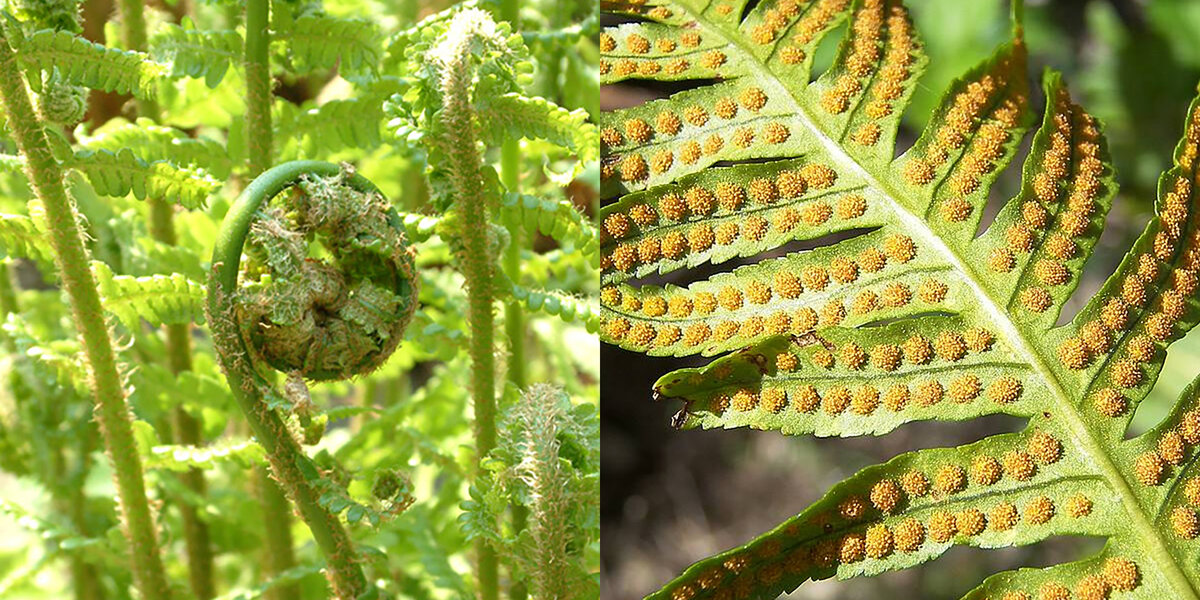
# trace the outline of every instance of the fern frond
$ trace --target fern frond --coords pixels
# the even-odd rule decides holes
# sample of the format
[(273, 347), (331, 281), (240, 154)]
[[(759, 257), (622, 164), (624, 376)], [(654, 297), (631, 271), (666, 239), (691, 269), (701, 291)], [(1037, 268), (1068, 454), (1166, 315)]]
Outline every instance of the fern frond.
[(599, 233), (592, 223), (569, 201), (564, 199), (547, 199), (529, 195), (509, 192), (503, 195), (499, 206), (500, 218), (510, 227), (516, 226), (533, 229), (553, 238), (561, 244), (573, 246), (581, 252), (594, 259), (598, 258), (597, 252), (599, 248)]
[(28, 258), (44, 265), (53, 265), (53, 256), (46, 244), (44, 235), (31, 218), (22, 215), (0, 214), (0, 248), (10, 257)]
[(119, 197), (132, 193), (139, 199), (154, 197), (176, 203), (188, 209), (198, 209), (204, 206), (208, 197), (216, 192), (223, 184), (201, 169), (177, 165), (164, 160), (145, 161), (126, 146), (115, 152), (103, 149), (78, 151), (63, 161), (63, 166), (80, 171), (85, 175), (99, 195)]
[(200, 447), (184, 445), (154, 445), (143, 457), (147, 468), (156, 469), (163, 469), (180, 472), (195, 469), (207, 470), (216, 468), (225, 462), (233, 462), (244, 468), (248, 468), (265, 464), (265, 452), (257, 442), (249, 440), (238, 442), (227, 442)]
[(96, 280), (104, 308), (113, 314), (130, 330), (136, 331), (142, 318), (152, 325), (199, 323), (205, 322), (203, 309), (206, 291), (203, 285), (179, 274), (134, 277), (114, 274), (109, 266), (99, 261), (92, 261), (92, 273)]
[(150, 42), (150, 54), (155, 60), (170, 65), (172, 77), (204, 78), (208, 87), (215, 88), (224, 77), (230, 66), (241, 59), (243, 40), (236, 31), (226, 30), (205, 31), (181, 27), (172, 23), (166, 23), (155, 34)]
[(42, 30), (27, 36), (14, 36), (12, 40), (18, 61), (25, 70), (33, 72), (29, 78), (31, 85), (41, 81), (41, 73), (55, 71), (69, 83), (103, 91), (132, 94), (140, 98), (152, 98), (155, 94), (156, 79), (167, 74), (168, 70), (165, 66), (150, 59), (146, 54), (106, 47), (65, 31)]
[(383, 52), (384, 35), (376, 23), (363, 19), (342, 18), (328, 15), (305, 15), (291, 22), (274, 33), (275, 39), (285, 45), (290, 56), (298, 71), (303, 72), (337, 66), (347, 75), (372, 75)]
[(505, 140), (517, 138), (543, 139), (568, 149), (583, 163), (598, 159), (599, 135), (595, 125), (589, 122), (587, 112), (582, 109), (570, 111), (540, 97), (527, 97), (517, 93), (502, 94), (478, 99), (478, 114), (486, 144), (498, 146)]
[(275, 119), (279, 138), (293, 140), (303, 145), (304, 153), (336, 152), (348, 148), (367, 150), (379, 146), (382, 142), (383, 102), (398, 90), (398, 81), (384, 79), (353, 98), (332, 100), (318, 106), (297, 107), (293, 104), (281, 101), (276, 104)]
[[(679, 427), (747, 427), (821, 436), (879, 435), (916, 420), (954, 421), (1001, 413), (1029, 419), (1027, 429), (965, 446), (912, 452), (853, 476), (796, 517), (742, 547), (696, 564), (652, 598), (773, 598), (811, 579), (871, 575), (924, 563), (956, 544), (989, 547), (1029, 544), (1053, 535), (1091, 535), (1109, 540), (1102, 553), (1054, 568), (998, 574), (966, 597), (1074, 597), (1196, 598), (1200, 584), (1193, 539), (1200, 536), (1200, 486), (1188, 474), (1200, 437), (1200, 410), (1192, 387), (1162, 426), (1131, 440), (1124, 439), (1130, 416), (1156, 379), (1167, 349), (1200, 319), (1195, 293), (1200, 284), (1200, 215), (1196, 215), (1197, 157), (1200, 152), (1200, 100), (1192, 104), (1174, 167), (1162, 176), (1155, 217), (1108, 282), (1067, 325), (1057, 324), (1103, 229), (1116, 185), (1098, 121), (1075, 103), (1057, 73), (1044, 75), (1046, 108), (1023, 168), (1022, 188), (977, 237), (989, 189), (1014, 156), (1031, 123), (1024, 40), (1019, 36), (951, 85), (916, 143), (897, 158), (895, 140), (901, 114), (926, 60), (906, 10), (898, 0), (769, 0), (754, 4), (719, 2), (604, 3), (609, 11), (641, 17), (601, 33), (604, 81), (715, 79), (662, 99), (602, 116), (602, 196), (621, 198), (602, 210), (602, 339), (649, 355), (725, 355), (700, 368), (679, 370), (658, 380), (655, 395), (684, 403), (673, 424)], [(832, 66), (813, 80), (812, 55), (824, 35), (844, 31)], [(679, 271), (751, 256), (748, 264), (704, 279)], [(783, 256), (765, 254), (789, 242), (838, 235), (825, 245)], [(665, 286), (642, 285), (642, 277), (666, 275)]]
[(232, 168), (232, 161), (221, 143), (207, 138), (194, 138), (176, 128), (158, 125), (148, 119), (139, 119), (134, 123), (125, 123), (114, 126), (106, 126), (91, 136), (83, 135), (78, 137), (78, 141), (84, 148), (92, 150), (105, 150), (118, 154), (122, 148), (137, 148), (138, 154), (168, 161), (176, 165), (186, 165), (203, 169), (217, 179), (227, 178)]
[(584, 324), (587, 331), (595, 333), (599, 329), (600, 323), (598, 309), (584, 299), (568, 295), (557, 291), (532, 289), (508, 281), (508, 294), (532, 312), (542, 312), (549, 315), (558, 317), (565, 322), (580, 322)]

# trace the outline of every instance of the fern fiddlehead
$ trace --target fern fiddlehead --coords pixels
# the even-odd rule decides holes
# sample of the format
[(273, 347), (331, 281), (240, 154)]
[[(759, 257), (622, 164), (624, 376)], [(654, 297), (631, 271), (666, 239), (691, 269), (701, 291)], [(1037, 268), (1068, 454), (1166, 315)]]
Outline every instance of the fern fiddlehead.
[(9, 45), (8, 32), (0, 29), (0, 102), (9, 118), (9, 126), (26, 161), (26, 170), (32, 186), (45, 211), (45, 221), (58, 270), (70, 302), (76, 328), (82, 340), (91, 376), (91, 385), (96, 405), (96, 414), (113, 469), (125, 534), (129, 541), (132, 569), (136, 586), (146, 600), (167, 600), (170, 593), (159, 550), (156, 528), (147, 499), (141, 462), (133, 437), (130, 413), (95, 281), (89, 269), (88, 252), (84, 246), (75, 208), (64, 186), (62, 168), (54, 158), (41, 123), (35, 116), (32, 103), (16, 63), (17, 59)]
[[(227, 214), (217, 238), (209, 287), (208, 316), (222, 369), (259, 442), (267, 452), (272, 473), (292, 499), (328, 560), (329, 578), (337, 598), (355, 599), (368, 588), (352, 543), (340, 521), (318, 503), (317, 469), (301, 449), (268, 399), (279, 397), (258, 369), (263, 364), (315, 380), (346, 378), (373, 370), (394, 350), (416, 307), (417, 284), (400, 217), (386, 205), (374, 186), (367, 179), (325, 162), (293, 161), (265, 171), (246, 188)], [(335, 258), (331, 264), (307, 258), (305, 239), (310, 235), (322, 241)], [(270, 200), (288, 188), (295, 188), (286, 209), (267, 207)], [(244, 250), (262, 262), (241, 269)], [(239, 272), (247, 287), (238, 289)]]

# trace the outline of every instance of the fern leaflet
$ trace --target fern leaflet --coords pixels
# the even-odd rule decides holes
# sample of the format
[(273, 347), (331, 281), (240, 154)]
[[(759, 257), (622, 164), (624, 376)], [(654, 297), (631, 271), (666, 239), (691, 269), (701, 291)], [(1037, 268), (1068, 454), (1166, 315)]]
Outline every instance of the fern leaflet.
[[(741, 547), (698, 562), (651, 598), (773, 598), (812, 579), (869, 575), (926, 563), (956, 544), (989, 547), (1030, 544), (1057, 534), (1104, 536), (1109, 544), (1095, 555), (1046, 569), (1013, 571), (991, 576), (965, 598), (1043, 597), (1197, 598), (1200, 485), (1193, 472), (1200, 436), (1200, 394), (1189, 389), (1162, 426), (1131, 440), (1123, 439), (1133, 409), (1153, 384), (1168, 346), (1200, 318), (1194, 298), (1200, 275), (1200, 222), (1194, 198), (1200, 142), (1200, 103), (1193, 103), (1174, 166), (1162, 176), (1156, 216), (1102, 290), (1065, 326), (1056, 323), (1100, 234), (1115, 190), (1107, 147), (1097, 121), (1076, 104), (1055, 72), (1044, 76), (1046, 108), (1024, 167), (1022, 189), (977, 238), (987, 192), (1032, 123), (1024, 41), (1017, 24), (1013, 41), (951, 85), (918, 142), (897, 158), (894, 151), (899, 118), (926, 59), (904, 5), (897, 0), (767, 0), (744, 11), (745, 1), (680, 1), (645, 4), (605, 3), (606, 9), (641, 19), (604, 29), (600, 39), (603, 81), (719, 79), (643, 105), (607, 113), (602, 117), (602, 194), (622, 197), (602, 211), (602, 338), (650, 355), (726, 355), (701, 368), (679, 370), (658, 380), (655, 393), (684, 403), (674, 423), (681, 427), (748, 427), (822, 436), (878, 435), (915, 420), (964, 420), (998, 412), (1030, 419), (1026, 429), (964, 446), (916, 451), (856, 474), (792, 519)], [(640, 277), (763, 254), (788, 242), (855, 230), (816, 250), (771, 257), (681, 286), (637, 285)], [(812, 80), (812, 55), (823, 37), (848, 20), (833, 66)]]
[(130, 330), (136, 331), (142, 318), (156, 327), (164, 324), (203, 323), (204, 319), (203, 307), (206, 291), (204, 286), (179, 274), (134, 277), (114, 274), (109, 266), (99, 261), (92, 261), (92, 271), (97, 282), (104, 308), (112, 313)]

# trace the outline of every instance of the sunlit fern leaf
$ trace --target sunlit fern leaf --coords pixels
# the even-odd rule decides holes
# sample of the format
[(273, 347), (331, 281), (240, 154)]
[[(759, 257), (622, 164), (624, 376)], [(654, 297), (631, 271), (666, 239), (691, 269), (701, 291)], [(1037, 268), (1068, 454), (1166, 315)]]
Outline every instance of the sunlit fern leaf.
[(132, 94), (141, 98), (154, 97), (158, 78), (168, 73), (165, 66), (151, 60), (145, 53), (126, 51), (97, 44), (65, 31), (42, 30), (27, 36), (14, 35), (11, 41), (16, 51), (17, 59), (23, 68), (36, 74), (28, 77), (30, 84), (36, 88), (41, 82), (40, 72), (48, 72), (55, 69), (70, 83), (104, 91)]
[(53, 257), (45, 242), (45, 236), (30, 218), (22, 215), (0, 214), (0, 247), (8, 257), (27, 258), (35, 261), (42, 265), (48, 266), (53, 264)]
[(165, 160), (145, 161), (125, 146), (115, 152), (106, 149), (77, 151), (62, 161), (64, 166), (82, 172), (100, 195), (119, 197), (131, 193), (140, 200), (152, 197), (176, 203), (188, 209), (202, 208), (209, 196), (214, 194), (223, 184), (202, 169), (175, 164)]
[(377, 24), (369, 20), (344, 18), (327, 15), (306, 15), (292, 21), (285, 26), (274, 25), (276, 41), (285, 46), (298, 73), (337, 66), (344, 75), (357, 76), (374, 74), (374, 70), (383, 52), (383, 34)]
[(523, 96), (514, 92), (493, 97), (489, 96), (479, 99), (480, 130), (488, 144), (498, 145), (505, 140), (524, 137), (532, 139), (543, 139), (569, 149), (584, 163), (598, 158), (598, 133), (596, 127), (588, 121), (588, 113), (582, 109), (570, 111), (542, 98)]
[(599, 319), (598, 310), (584, 298), (579, 298), (555, 291), (534, 289), (507, 282), (508, 288), (507, 293), (531, 311), (540, 312), (558, 317), (567, 323), (576, 321), (583, 323), (589, 332), (596, 332), (599, 327)]
[(294, 141), (297, 146), (289, 151), (301, 156), (324, 152), (337, 152), (349, 148), (367, 150), (379, 146), (382, 141), (380, 122), (384, 119), (383, 102), (400, 88), (394, 79), (384, 79), (377, 82), (353, 98), (330, 100), (318, 106), (307, 105), (301, 108), (284, 101), (276, 103), (275, 114), (277, 137)]
[(535, 228), (544, 235), (552, 237), (561, 244), (572, 245), (578, 250), (592, 259), (598, 261), (599, 237), (598, 231), (586, 216), (580, 213), (570, 201), (562, 199), (547, 199), (519, 193), (507, 193), (502, 197), (499, 207), (501, 218), (510, 226), (519, 225), (530, 229)]
[(150, 55), (157, 61), (170, 65), (172, 76), (179, 77), (204, 78), (208, 87), (214, 88), (220, 83), (231, 65), (241, 60), (243, 40), (236, 31), (228, 30), (207, 31), (181, 27), (171, 23), (164, 23), (150, 41)]
[[(925, 133), (899, 157), (893, 156), (898, 120), (925, 60), (906, 11), (897, 0), (764, 0), (743, 14), (744, 2), (604, 3), (604, 8), (639, 20), (605, 29), (600, 39), (605, 79), (720, 80), (602, 117), (602, 194), (623, 197), (602, 211), (602, 338), (651, 355), (728, 354), (701, 368), (680, 370), (659, 379), (656, 396), (683, 401), (676, 427), (748, 427), (822, 436), (881, 434), (914, 420), (964, 420), (999, 412), (1031, 419), (1027, 429), (956, 448), (920, 450), (861, 471), (795, 517), (744, 546), (699, 562), (651, 597), (678, 600), (727, 597), (772, 598), (811, 579), (871, 575), (928, 562), (955, 544), (989, 547), (1029, 544), (1056, 535), (1092, 535), (1109, 540), (1100, 554), (1050, 568), (1000, 573), (987, 581), (968, 598), (1197, 598), (1200, 583), (1194, 539), (1200, 536), (1200, 479), (1189, 474), (1200, 443), (1200, 407), (1193, 387), (1161, 426), (1130, 441), (1123, 436), (1133, 410), (1154, 383), (1169, 345), (1197, 323), (1200, 229), (1193, 192), (1200, 146), (1200, 101), (1192, 104), (1174, 167), (1163, 175), (1155, 216), (1111, 279), (1067, 325), (1056, 325), (1100, 234), (1116, 185), (1099, 123), (1074, 102), (1056, 73), (1044, 75), (1045, 112), (1023, 169), (1022, 189), (977, 236), (988, 191), (1031, 125), (1024, 42), (1019, 36), (950, 86)], [(765, 253), (793, 241), (827, 237), (832, 241), (813, 250), (766, 258), (682, 287), (641, 285), (638, 278)], [(823, 36), (846, 24), (833, 66), (812, 81), (812, 53)]]
[(244, 468), (265, 464), (265, 452), (259, 444), (251, 440), (244, 441), (229, 441), (200, 447), (184, 445), (157, 445), (150, 448), (143, 455), (146, 467), (152, 469), (158, 468), (174, 471), (186, 471), (193, 468), (205, 470), (217, 468), (223, 463), (232, 461)]
[(223, 179), (228, 176), (233, 163), (221, 143), (205, 138), (194, 138), (176, 128), (158, 125), (148, 119), (138, 119), (136, 123), (123, 123), (113, 126), (106, 126), (92, 136), (82, 135), (78, 137), (79, 144), (87, 149), (96, 150), (103, 149), (117, 154), (122, 148), (137, 148), (140, 154), (166, 160), (177, 165), (185, 165), (202, 168), (216, 179)]
[(19, 352), (29, 358), (35, 375), (47, 383), (70, 389), (81, 395), (89, 394), (87, 371), (81, 355), (79, 344), (76, 340), (58, 340), (44, 339), (26, 319), (16, 314), (10, 314), (0, 327), (15, 346)]
[(178, 273), (137, 277), (115, 275), (107, 264), (93, 260), (92, 267), (104, 308), (113, 314), (130, 330), (137, 331), (142, 318), (156, 327), (164, 324), (203, 323), (204, 317), (203, 306), (206, 291), (203, 285)]

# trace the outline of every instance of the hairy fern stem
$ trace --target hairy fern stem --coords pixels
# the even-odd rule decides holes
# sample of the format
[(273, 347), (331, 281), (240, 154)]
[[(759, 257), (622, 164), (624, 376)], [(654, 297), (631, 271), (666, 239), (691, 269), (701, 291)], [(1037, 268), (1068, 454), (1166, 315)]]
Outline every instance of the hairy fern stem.
[(0, 98), (19, 149), (25, 158), (28, 177), (36, 195), (44, 207), (50, 242), (65, 291), (68, 295), (76, 328), (82, 340), (96, 406), (95, 414), (101, 430), (112, 466), (124, 531), (130, 545), (131, 564), (135, 582), (143, 600), (163, 600), (171, 597), (159, 549), (154, 519), (147, 501), (142, 466), (133, 437), (130, 411), (117, 365), (115, 352), (78, 222), (75, 207), (64, 186), (62, 169), (53, 156), (41, 124), (37, 118), (6, 34), (0, 32)]
[[(216, 595), (213, 567), (214, 559), (210, 533), (207, 522), (200, 517), (198, 508), (189, 502), (180, 502), (179, 509), (183, 523), (185, 544), (191, 590), (198, 600), (209, 600)], [(187, 324), (169, 324), (164, 327), (168, 367), (175, 376), (192, 368), (191, 345), (191, 327)], [(132, 0), (122, 0), (120, 6), (123, 44), (127, 50), (144, 51), (148, 50), (146, 24), (143, 3)], [(173, 247), (177, 241), (174, 225), (174, 207), (163, 198), (151, 197), (147, 199), (149, 217), (149, 230), (154, 239)], [(201, 431), (198, 421), (181, 406), (176, 406), (171, 413), (171, 429), (167, 441), (193, 446), (202, 445)], [(207, 484), (202, 470), (193, 468), (179, 476), (184, 485), (198, 498), (207, 497)], [(162, 112), (154, 100), (138, 98), (135, 105), (140, 116), (158, 121)]]
[[(482, 158), (478, 149), (479, 131), (472, 104), (475, 72), (471, 48), (477, 23), (466, 13), (457, 17), (447, 33), (438, 59), (441, 63), (440, 89), (444, 105), (439, 114), (440, 146), (445, 158), (454, 200), (454, 208), (461, 217), (461, 268), (467, 284), (468, 299), (469, 353), (472, 363), (472, 394), (474, 407), (477, 475), (482, 472), (482, 461), (496, 445), (496, 415), (494, 337), (495, 259), (490, 250), (489, 234), (491, 227), (488, 211), (489, 205), (495, 199), (488, 198), (482, 171)], [(482, 600), (497, 600), (499, 593), (498, 561), (496, 553), (486, 540), (476, 540), (477, 593)]]
[[(249, 0), (245, 6), (244, 66), (246, 82), (246, 139), (248, 176), (254, 178), (270, 167), (273, 155), (271, 113), (272, 85), (269, 54), (270, 40), (270, 4), (268, 0)], [(262, 512), (266, 546), (264, 555), (267, 575), (275, 576), (295, 566), (294, 543), (291, 532), (291, 513), (283, 492), (267, 470), (261, 467), (254, 469), (252, 487)], [(275, 587), (267, 593), (270, 600), (285, 600), (300, 594), (296, 583)]]

